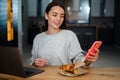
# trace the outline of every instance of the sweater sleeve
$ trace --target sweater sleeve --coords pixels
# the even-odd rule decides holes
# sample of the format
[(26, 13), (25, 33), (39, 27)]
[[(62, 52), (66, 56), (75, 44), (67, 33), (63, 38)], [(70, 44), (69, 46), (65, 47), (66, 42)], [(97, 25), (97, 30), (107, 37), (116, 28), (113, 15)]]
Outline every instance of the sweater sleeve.
[(37, 37), (35, 37), (33, 43), (32, 52), (31, 50), (32, 55), (31, 60), (31, 62), (32, 60), (31, 65), (34, 61), (38, 56), (37, 57), (38, 53), (38, 49), (39, 45), (38, 47), (38, 41)]
[(70, 59), (73, 60), (73, 64), (74, 62), (83, 61), (84, 57), (83, 52), (82, 54), (83, 51), (81, 47), (77, 37), (75, 33), (73, 31), (72, 34), (70, 36), (69, 51), (70, 55)]

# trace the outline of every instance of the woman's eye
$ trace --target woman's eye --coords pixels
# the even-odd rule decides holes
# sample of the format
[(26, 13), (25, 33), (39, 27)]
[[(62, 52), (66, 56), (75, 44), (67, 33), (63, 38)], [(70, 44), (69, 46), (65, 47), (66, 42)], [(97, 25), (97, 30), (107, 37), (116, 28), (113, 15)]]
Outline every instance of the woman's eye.
[(53, 15), (55, 17), (58, 15)]
[(61, 16), (61, 18), (64, 18), (64, 16)]

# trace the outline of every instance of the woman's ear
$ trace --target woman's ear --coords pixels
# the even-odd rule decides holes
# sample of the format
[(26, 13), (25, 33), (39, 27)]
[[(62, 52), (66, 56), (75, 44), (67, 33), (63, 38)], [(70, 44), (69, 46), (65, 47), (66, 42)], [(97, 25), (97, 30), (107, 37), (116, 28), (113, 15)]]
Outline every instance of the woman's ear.
[(45, 19), (48, 20), (48, 17), (46, 12), (45, 15)]

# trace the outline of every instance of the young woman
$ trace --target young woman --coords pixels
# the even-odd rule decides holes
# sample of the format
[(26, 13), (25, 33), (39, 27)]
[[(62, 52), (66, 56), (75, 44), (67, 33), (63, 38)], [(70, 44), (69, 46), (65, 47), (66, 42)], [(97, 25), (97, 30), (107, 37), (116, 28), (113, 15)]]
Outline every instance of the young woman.
[[(47, 31), (43, 32), (39, 34), (34, 38), (32, 52), (32, 56), (31, 61), (32, 59), (32, 65), (33, 65), (40, 68), (45, 66), (48, 65), (54, 66), (58, 66), (70, 63), (74, 63), (79, 61), (83, 61), (84, 59), (84, 55), (82, 54), (83, 50), (82, 50), (76, 35), (75, 34), (75, 33), (69, 30), (61, 29), (61, 28), (65, 26), (63, 25), (65, 21), (65, 10), (63, 4), (60, 2), (53, 2), (49, 3), (46, 9), (45, 14), (45, 18), (47, 23), (46, 23), (48, 28)], [(88, 56), (87, 60), (91, 62), (96, 61), (98, 57), (98, 52), (99, 52), (98, 48), (96, 54), (92, 53), (91, 52), (92, 56)]]

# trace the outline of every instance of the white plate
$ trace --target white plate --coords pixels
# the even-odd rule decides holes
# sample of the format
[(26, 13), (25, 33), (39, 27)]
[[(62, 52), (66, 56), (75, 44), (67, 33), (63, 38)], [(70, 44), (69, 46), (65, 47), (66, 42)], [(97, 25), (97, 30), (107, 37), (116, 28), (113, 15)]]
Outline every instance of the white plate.
[(79, 73), (77, 74), (71, 73), (64, 70), (59, 70), (59, 73), (66, 76), (78, 76), (88, 73), (89, 70), (87, 69), (82, 68), (78, 69)]

